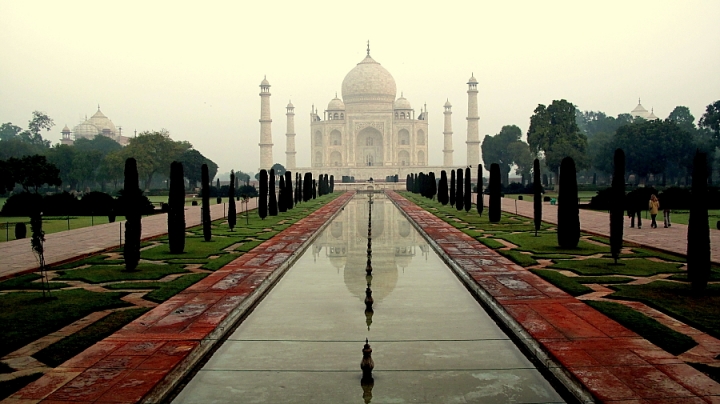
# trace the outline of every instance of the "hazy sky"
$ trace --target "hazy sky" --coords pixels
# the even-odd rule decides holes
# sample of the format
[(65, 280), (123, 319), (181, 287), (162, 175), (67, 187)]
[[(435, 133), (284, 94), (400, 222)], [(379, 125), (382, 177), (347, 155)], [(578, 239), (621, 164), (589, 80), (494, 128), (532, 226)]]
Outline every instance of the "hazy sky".
[(265, 74), (270, 81), (274, 161), (285, 164), (286, 106), (290, 98), (295, 106), (297, 164), (306, 167), (310, 164), (309, 112), (313, 103), (322, 111), (341, 88), (343, 78), (365, 55), (366, 41), (370, 39), (371, 55), (395, 77), (399, 96), (402, 91), (418, 114), (425, 102), (429, 111), (430, 165), (442, 164), (443, 105), (448, 98), (453, 106), (454, 160), (457, 165), (466, 162), (467, 81), (473, 71), (479, 83), (480, 136), (497, 134), (503, 125), (516, 124), (526, 133), (534, 107), (563, 97), (583, 110), (598, 110), (614, 116), (633, 110), (640, 96), (643, 105), (663, 119), (678, 105), (688, 106), (697, 120), (707, 105), (720, 98), (720, 1), (485, 1), (451, 2), (347, 1), (237, 2), (0, 0), (0, 123), (11, 122), (26, 129), (33, 110), (45, 111), (58, 125), (43, 136), (57, 143), (65, 123), (71, 128), (95, 112), (98, 106), (128, 136), (134, 131), (168, 129), (175, 140), (185, 140), (220, 165), (220, 174), (232, 168), (256, 172), (259, 164), (259, 85)]

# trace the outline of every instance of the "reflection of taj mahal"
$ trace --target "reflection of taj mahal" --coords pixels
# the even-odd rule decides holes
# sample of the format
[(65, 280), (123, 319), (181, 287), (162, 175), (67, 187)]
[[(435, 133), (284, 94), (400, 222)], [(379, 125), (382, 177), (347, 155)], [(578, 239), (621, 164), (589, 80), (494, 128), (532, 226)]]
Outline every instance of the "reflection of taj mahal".
[[(320, 113), (313, 105), (310, 117), (311, 168), (297, 168), (295, 162), (294, 106), (290, 103), (287, 107), (287, 119), (286, 168), (290, 170), (311, 171), (315, 174), (332, 174), (338, 179), (342, 176), (353, 176), (359, 179), (378, 178), (394, 175), (404, 178), (406, 174), (421, 171), (438, 171), (455, 167), (453, 160), (451, 104), (446, 102), (444, 108), (444, 159), (442, 167), (428, 167), (428, 107), (421, 108), (419, 115), (402, 94), (396, 100), (397, 92), (395, 80), (389, 72), (371, 57), (368, 47), (367, 56), (346, 75), (342, 83), (342, 99), (336, 96), (329, 103), (326, 110)], [(270, 105), (270, 85), (266, 78), (261, 84), (261, 107), (260, 168), (267, 169), (273, 165)], [(468, 82), (468, 105), (467, 164), (476, 167), (480, 156), (478, 131), (477, 80), (472, 76)]]
[[(372, 261), (373, 273), (372, 286), (374, 299), (378, 302), (391, 293), (397, 282), (399, 273), (409, 267), (413, 259), (422, 259), (430, 249), (423, 238), (414, 231), (408, 221), (390, 201), (376, 194), (372, 208)], [(368, 221), (368, 202), (359, 197), (345, 207), (341, 215), (334, 219), (327, 230), (313, 244), (313, 254), (327, 256), (332, 264), (338, 271), (342, 271), (345, 283), (351, 293), (362, 300), (366, 276), (365, 269), (367, 257), (366, 252)]]

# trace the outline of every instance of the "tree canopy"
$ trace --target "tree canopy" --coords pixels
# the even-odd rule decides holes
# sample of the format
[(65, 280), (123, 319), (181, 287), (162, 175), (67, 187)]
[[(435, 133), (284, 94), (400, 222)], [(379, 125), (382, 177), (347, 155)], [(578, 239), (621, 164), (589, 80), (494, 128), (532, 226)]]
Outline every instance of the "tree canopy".
[(577, 167), (584, 168), (588, 167), (586, 154), (587, 146), (587, 137), (579, 128), (576, 121), (576, 110), (574, 105), (564, 100), (555, 100), (547, 107), (541, 104), (536, 108), (530, 119), (530, 125), (527, 135), (528, 144), (534, 153), (544, 153), (546, 164), (552, 171), (558, 172), (562, 158), (571, 157), (574, 161)]
[(198, 182), (201, 181), (201, 177), (200, 173), (202, 164), (207, 164), (210, 180), (216, 176), (218, 167), (216, 163), (207, 158), (195, 149), (190, 148), (183, 151), (178, 159), (183, 165), (185, 178), (196, 187)]
[(529, 149), (528, 144), (521, 140), (522, 132), (520, 128), (515, 125), (505, 125), (497, 135), (493, 136), (486, 135), (481, 146), (484, 165), (489, 166), (493, 163), (498, 163), (501, 171), (503, 185), (507, 187), (509, 180), (509, 175), (512, 165), (518, 165), (518, 173), (523, 174), (529, 174), (532, 168), (532, 155)]
[(699, 126), (708, 129), (712, 131), (716, 139), (720, 140), (720, 100), (719, 100), (707, 106), (705, 112), (700, 119)]

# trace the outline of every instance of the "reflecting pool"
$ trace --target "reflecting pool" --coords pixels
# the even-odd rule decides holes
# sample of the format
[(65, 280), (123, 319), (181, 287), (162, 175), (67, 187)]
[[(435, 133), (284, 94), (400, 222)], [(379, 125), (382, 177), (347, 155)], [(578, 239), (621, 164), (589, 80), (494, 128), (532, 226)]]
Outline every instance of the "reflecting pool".
[[(175, 399), (175, 403), (274, 403), (289, 402), (312, 403), (509, 403), (549, 403), (564, 402), (557, 392), (490, 317), (393, 204), (382, 196), (374, 196), (370, 205), (368, 196), (358, 195), (352, 200), (229, 338), (213, 355)], [(372, 347), (373, 383), (361, 383), (362, 373), (360, 366), (366, 337)], [(365, 276), (370, 248), (372, 277)], [(368, 287), (372, 298), (372, 306), (366, 305)], [(367, 236), (369, 221), (372, 225), (370, 243)]]

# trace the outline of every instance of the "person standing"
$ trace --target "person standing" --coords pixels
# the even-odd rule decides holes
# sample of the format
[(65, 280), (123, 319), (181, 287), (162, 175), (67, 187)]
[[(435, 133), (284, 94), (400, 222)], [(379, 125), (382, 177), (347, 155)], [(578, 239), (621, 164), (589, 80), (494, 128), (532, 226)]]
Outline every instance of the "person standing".
[(651, 217), (651, 228), (657, 228), (656, 217), (659, 211), (659, 203), (658, 199), (655, 194), (652, 194), (649, 202), (648, 207), (650, 211)]
[(644, 199), (637, 191), (633, 191), (628, 194), (626, 202), (628, 207), (627, 212), (630, 219), (630, 227), (633, 228), (635, 227), (635, 216), (637, 216), (638, 229), (641, 229), (642, 221), (641, 217), (641, 213), (644, 208)]

